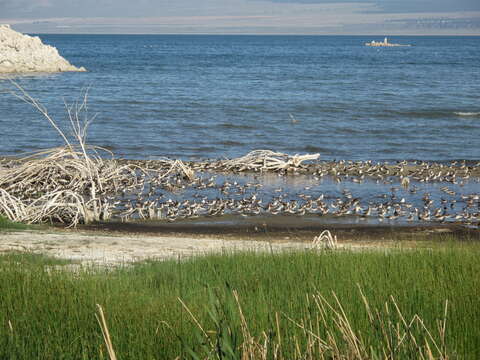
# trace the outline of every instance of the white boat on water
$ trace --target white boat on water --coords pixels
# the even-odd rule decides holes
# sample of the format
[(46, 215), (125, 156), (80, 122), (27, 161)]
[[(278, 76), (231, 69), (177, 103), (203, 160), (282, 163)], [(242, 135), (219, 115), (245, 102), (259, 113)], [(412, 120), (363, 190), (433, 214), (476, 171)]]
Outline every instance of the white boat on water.
[(383, 42), (377, 42), (374, 40), (373, 40), (370, 42), (365, 43), (366, 46), (379, 47), (389, 47), (408, 46), (412, 46), (408, 44), (399, 44), (389, 43), (387, 38), (386, 36)]

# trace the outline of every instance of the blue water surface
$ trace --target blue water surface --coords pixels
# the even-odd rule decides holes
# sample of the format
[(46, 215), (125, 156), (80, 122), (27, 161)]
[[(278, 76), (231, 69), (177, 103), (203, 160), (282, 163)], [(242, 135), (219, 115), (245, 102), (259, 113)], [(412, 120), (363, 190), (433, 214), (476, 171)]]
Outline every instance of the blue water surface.
[[(186, 159), (220, 158), (238, 156), (254, 149), (269, 149), (289, 153), (320, 152), (322, 159), (383, 160), (411, 159), (445, 161), (456, 159), (480, 160), (480, 37), (392, 37), (389, 42), (413, 45), (409, 47), (375, 48), (363, 46), (365, 42), (384, 38), (353, 36), (236, 36), (144, 35), (39, 35), (45, 43), (55, 46), (64, 57), (74, 64), (89, 69), (85, 73), (38, 74), (14, 78), (31, 94), (48, 108), (50, 114), (65, 128), (68, 123), (64, 108), (64, 100), (70, 103), (81, 97), (82, 89), (89, 87), (89, 115), (98, 115), (90, 127), (89, 143), (110, 148), (117, 156), (141, 159), (155, 159), (163, 156)], [(61, 139), (36, 111), (4, 91), (12, 86), (4, 78), (0, 83), (0, 155), (10, 155), (61, 145)]]

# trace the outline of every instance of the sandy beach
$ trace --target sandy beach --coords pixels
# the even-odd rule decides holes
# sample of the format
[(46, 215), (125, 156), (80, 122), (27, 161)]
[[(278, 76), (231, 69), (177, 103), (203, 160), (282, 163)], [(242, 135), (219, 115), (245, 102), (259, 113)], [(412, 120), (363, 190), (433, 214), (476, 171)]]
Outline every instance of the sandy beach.
[(23, 232), (10, 232), (0, 233), (0, 253), (13, 251), (39, 253), (61, 259), (71, 260), (83, 264), (116, 265), (147, 260), (158, 260), (174, 258), (182, 259), (197, 255), (237, 251), (280, 251), (311, 248), (311, 244), (298, 242), (277, 242), (236, 240), (208, 237), (195, 237), (130, 234), (118, 234), (54, 231), (25, 231)]

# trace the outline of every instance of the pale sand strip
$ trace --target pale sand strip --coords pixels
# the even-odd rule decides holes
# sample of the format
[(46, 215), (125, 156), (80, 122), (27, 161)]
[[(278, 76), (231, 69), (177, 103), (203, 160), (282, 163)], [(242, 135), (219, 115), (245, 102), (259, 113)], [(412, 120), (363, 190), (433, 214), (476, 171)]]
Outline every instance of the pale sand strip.
[(125, 234), (119, 235), (101, 235), (72, 232), (55, 232), (24, 231), (20, 232), (8, 232), (0, 233), (0, 253), (11, 251), (25, 251), (43, 254), (58, 258), (71, 260), (86, 264), (110, 265), (140, 261), (150, 259), (185, 258), (195, 255), (236, 251), (240, 250), (263, 251), (279, 251), (299, 249), (307, 249), (312, 247), (311, 243), (290, 242), (272, 243), (260, 241), (233, 240), (184, 237), (150, 236)]

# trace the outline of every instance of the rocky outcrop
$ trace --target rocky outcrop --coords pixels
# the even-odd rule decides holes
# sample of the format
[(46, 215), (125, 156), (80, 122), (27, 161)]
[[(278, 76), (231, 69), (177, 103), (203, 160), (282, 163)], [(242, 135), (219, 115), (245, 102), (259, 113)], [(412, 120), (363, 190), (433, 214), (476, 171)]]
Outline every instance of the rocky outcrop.
[(56, 48), (43, 44), (39, 37), (33, 37), (19, 33), (13, 30), (7, 25), (0, 25), (0, 73), (18, 73), (41, 72), (87, 71), (82, 67), (78, 68), (70, 64), (67, 60), (60, 56)]

